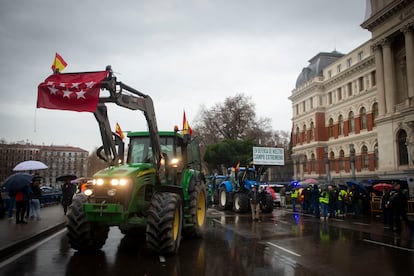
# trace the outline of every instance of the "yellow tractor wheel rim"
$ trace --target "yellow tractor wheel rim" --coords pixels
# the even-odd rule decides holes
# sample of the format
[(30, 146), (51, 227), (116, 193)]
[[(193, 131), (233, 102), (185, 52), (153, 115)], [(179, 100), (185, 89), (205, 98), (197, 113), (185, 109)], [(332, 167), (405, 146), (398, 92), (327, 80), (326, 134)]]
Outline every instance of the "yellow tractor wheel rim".
[(197, 205), (197, 222), (199, 226), (202, 226), (204, 224), (206, 209), (206, 204), (205, 194), (201, 192), (200, 191)]

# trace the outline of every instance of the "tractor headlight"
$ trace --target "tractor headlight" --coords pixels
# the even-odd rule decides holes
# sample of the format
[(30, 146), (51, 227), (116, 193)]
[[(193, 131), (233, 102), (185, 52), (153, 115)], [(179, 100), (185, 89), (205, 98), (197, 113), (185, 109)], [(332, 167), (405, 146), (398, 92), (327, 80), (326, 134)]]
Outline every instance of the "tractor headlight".
[(170, 166), (174, 168), (177, 168), (178, 167), (179, 159), (175, 158), (173, 158), (170, 162)]
[(113, 180), (112, 178), (110, 182), (112, 186), (123, 186), (127, 185), (128, 181), (127, 179), (118, 179), (114, 178)]
[(99, 186), (102, 186), (104, 184), (104, 180), (100, 178), (99, 179), (95, 179), (93, 180), (93, 184), (95, 184)]
[(86, 189), (84, 192), (85, 195), (87, 196), (91, 196), (93, 194), (93, 190), (89, 189)]

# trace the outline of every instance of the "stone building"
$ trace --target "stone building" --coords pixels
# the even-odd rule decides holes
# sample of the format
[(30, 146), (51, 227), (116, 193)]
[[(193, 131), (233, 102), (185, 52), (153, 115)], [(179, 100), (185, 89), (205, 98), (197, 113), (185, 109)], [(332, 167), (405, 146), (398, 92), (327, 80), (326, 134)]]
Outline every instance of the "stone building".
[(49, 169), (36, 171), (39, 175), (43, 177), (43, 185), (55, 185), (57, 176), (71, 174), (79, 176), (87, 176), (88, 162), (88, 151), (82, 149), (77, 147), (63, 146), (41, 146), (28, 143), (18, 144), (14, 143), (10, 144), (2, 143), (0, 145), (0, 184), (9, 176), (14, 173), (13, 168), (20, 162), (28, 160), (36, 160), (45, 163)]
[(377, 1), (367, 1), (367, 16), (361, 26), (372, 33), (372, 38), (349, 53), (342, 54), (335, 51), (331, 53), (319, 53), (309, 61), (309, 66), (303, 69), (297, 80), (296, 86), (289, 98), (292, 102), (293, 112), (292, 140), (293, 144), (294, 178), (300, 180), (310, 177), (331, 182), (342, 182), (348, 179), (366, 180), (371, 179), (406, 179), (413, 184), (414, 172), (414, 39), (413, 35), (414, 15), (414, 1), (400, 0), (389, 0)]

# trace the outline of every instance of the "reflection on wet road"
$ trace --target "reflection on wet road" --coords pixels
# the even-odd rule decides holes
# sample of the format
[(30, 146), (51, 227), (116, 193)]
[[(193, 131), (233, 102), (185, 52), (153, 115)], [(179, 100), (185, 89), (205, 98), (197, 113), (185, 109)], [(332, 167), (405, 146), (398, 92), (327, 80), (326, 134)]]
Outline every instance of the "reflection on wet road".
[(406, 229), (402, 232), (397, 234), (383, 228), (381, 223), (373, 218), (359, 221), (334, 219), (325, 222), (307, 215), (293, 213), (279, 208), (271, 214), (262, 216), (262, 222), (252, 222), (249, 214), (237, 215), (231, 212), (221, 212), (210, 208), (208, 218), (208, 226), (204, 239), (182, 240), (180, 251), (176, 256), (157, 256), (145, 249), (145, 239), (122, 235), (117, 228), (112, 227), (107, 242), (101, 251), (92, 253), (79, 253), (69, 248), (64, 233), (54, 238), (0, 269), (1, 275), (16, 275), (20, 274), (35, 275), (158, 275), (339, 275), (414, 275), (414, 234)]

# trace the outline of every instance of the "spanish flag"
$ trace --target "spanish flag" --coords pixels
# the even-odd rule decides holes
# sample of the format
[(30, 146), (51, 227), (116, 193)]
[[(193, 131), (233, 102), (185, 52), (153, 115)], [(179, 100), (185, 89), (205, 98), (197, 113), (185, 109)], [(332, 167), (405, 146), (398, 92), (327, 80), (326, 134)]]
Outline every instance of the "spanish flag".
[(55, 54), (55, 58), (51, 67), (51, 68), (54, 73), (57, 68), (58, 72), (62, 72), (67, 65), (67, 64), (63, 58), (57, 53)]
[(183, 135), (187, 135), (187, 134), (191, 136), (192, 134), (192, 130), (186, 118), (186, 115), (184, 110), (183, 119)]
[(123, 131), (121, 129), (119, 124), (117, 122), (116, 124), (116, 134), (123, 140), (125, 137)]

